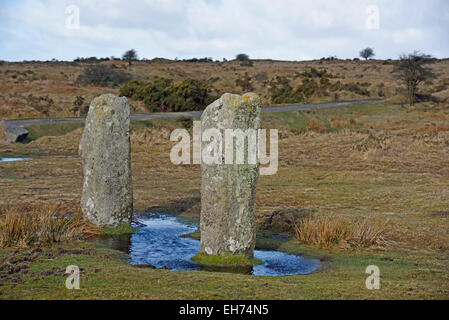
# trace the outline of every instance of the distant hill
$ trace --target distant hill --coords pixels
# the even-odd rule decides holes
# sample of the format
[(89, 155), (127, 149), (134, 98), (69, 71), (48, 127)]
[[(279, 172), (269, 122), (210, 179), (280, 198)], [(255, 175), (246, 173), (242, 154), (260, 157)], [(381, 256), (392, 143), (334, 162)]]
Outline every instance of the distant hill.
[[(214, 62), (200, 59), (196, 62), (176, 61), (161, 58), (145, 61), (135, 61), (129, 69), (127, 62), (116, 60), (97, 61), (89, 59), (72, 62), (3, 62), (0, 66), (0, 119), (32, 117), (56, 117), (79, 116), (85, 113), (92, 98), (103, 93), (119, 93), (118, 83), (103, 87), (86, 83), (80, 83), (79, 78), (89, 66), (99, 65), (107, 67), (115, 72), (127, 75), (122, 79), (135, 79), (147, 82), (151, 82), (160, 78), (170, 78), (177, 84), (188, 78), (204, 81), (211, 89), (211, 94), (218, 96), (225, 92), (240, 93), (252, 91), (261, 95), (263, 104), (308, 103), (338, 100), (354, 100), (372, 98), (389, 98), (399, 96), (405, 90), (393, 74), (395, 60), (370, 60), (366, 61), (354, 60), (325, 59), (299, 62), (264, 60)], [(435, 103), (448, 103), (449, 73), (449, 59), (437, 60), (431, 67), (439, 76), (434, 80), (421, 85), (421, 94)], [(143, 112), (147, 111), (142, 101), (130, 100), (133, 112)]]

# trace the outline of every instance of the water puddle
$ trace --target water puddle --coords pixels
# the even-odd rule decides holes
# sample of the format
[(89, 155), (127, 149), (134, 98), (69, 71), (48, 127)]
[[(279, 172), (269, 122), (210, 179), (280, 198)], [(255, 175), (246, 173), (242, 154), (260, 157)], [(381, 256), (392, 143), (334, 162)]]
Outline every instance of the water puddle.
[(8, 157), (4, 158), (0, 158), (0, 162), (8, 162), (23, 161), (32, 160), (31, 158), (17, 157), (14, 158)]
[(273, 251), (255, 250), (254, 256), (259, 259), (265, 262), (263, 265), (257, 265), (247, 269), (236, 268), (230, 269), (220, 269), (201, 266), (190, 260), (200, 249), (200, 241), (193, 239), (180, 236), (196, 231), (199, 226), (170, 215), (156, 214), (148, 214), (148, 216), (139, 219), (141, 225), (137, 226), (141, 231), (125, 237), (101, 239), (100, 242), (108, 247), (124, 251), (128, 253), (130, 257), (130, 263), (134, 265), (141, 264), (145, 264), (152, 265), (158, 268), (168, 267), (173, 270), (193, 270), (224, 271), (250, 274), (258, 276), (279, 276), (303, 274), (309, 274), (316, 270), (320, 265), (319, 261), (314, 259), (306, 259), (297, 255), (293, 255), (278, 251)]

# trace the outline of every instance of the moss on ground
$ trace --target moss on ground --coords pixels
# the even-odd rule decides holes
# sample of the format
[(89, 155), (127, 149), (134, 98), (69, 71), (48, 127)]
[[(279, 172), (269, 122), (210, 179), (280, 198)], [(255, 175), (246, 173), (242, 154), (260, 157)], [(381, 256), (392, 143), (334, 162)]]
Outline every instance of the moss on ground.
[(257, 258), (252, 257), (242, 254), (233, 255), (229, 253), (225, 253), (218, 255), (209, 255), (205, 253), (199, 253), (190, 259), (202, 265), (209, 266), (223, 267), (230, 266), (250, 266), (257, 265), (265, 263)]
[(121, 224), (118, 228), (106, 227), (102, 227), (101, 230), (101, 235), (104, 236), (117, 236), (134, 233), (135, 232), (140, 232), (140, 230), (136, 228), (126, 224)]

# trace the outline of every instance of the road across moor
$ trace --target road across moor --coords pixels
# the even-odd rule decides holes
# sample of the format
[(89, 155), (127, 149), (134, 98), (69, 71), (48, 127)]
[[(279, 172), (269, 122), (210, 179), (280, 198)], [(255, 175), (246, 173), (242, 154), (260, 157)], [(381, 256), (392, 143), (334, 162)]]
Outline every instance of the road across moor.
[[(365, 100), (345, 102), (335, 102), (316, 104), (290, 105), (286, 106), (273, 106), (263, 107), (261, 111), (264, 112), (277, 112), (297, 110), (306, 110), (337, 107), (343, 106), (368, 104), (380, 100), (376, 99), (372, 99), (370, 100)], [(5, 120), (10, 125), (23, 127), (31, 125), (41, 125), (61, 123), (80, 122), (84, 122), (86, 118), (67, 117), (69, 118), (48, 118), (26, 119), (21, 119)], [(153, 113), (137, 113), (131, 115), (131, 120), (136, 121), (141, 121), (159, 118), (193, 117), (200, 117), (203, 111), (193, 111), (191, 112), (175, 112)]]

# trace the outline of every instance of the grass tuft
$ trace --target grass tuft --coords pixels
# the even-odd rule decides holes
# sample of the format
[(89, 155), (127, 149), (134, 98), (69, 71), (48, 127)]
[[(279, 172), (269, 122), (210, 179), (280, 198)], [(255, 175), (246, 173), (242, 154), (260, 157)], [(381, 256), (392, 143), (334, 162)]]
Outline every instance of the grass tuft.
[(0, 248), (12, 247), (25, 248), (32, 246), (47, 246), (53, 243), (70, 241), (98, 233), (97, 229), (85, 221), (79, 211), (74, 213), (70, 212), (64, 205), (53, 205), (35, 206), (26, 205), (9, 206), (0, 210)]
[(340, 216), (320, 216), (315, 216), (306, 218), (295, 224), (295, 230), (297, 238), (304, 244), (315, 245), (324, 248), (339, 247), (344, 248), (377, 247), (385, 245), (384, 234), (385, 224), (382, 224), (369, 218), (354, 223)]
[(325, 128), (318, 120), (314, 119), (310, 119), (307, 123), (307, 130), (310, 131), (322, 132), (325, 131)]

